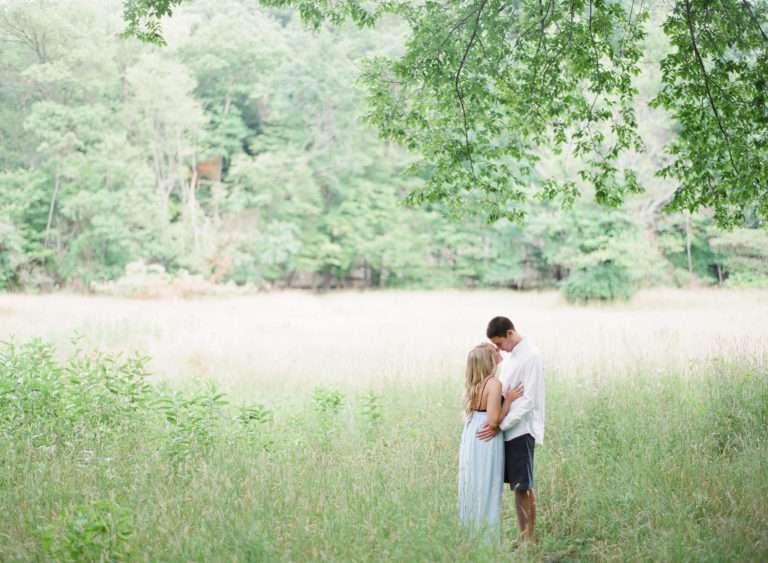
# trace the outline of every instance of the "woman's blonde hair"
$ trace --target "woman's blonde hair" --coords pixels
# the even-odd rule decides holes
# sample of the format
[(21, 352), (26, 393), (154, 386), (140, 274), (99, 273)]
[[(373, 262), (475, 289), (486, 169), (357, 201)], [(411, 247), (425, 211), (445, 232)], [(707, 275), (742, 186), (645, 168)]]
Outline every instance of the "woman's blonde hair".
[(493, 374), (496, 367), (496, 350), (489, 344), (484, 343), (473, 348), (468, 354), (465, 375), (464, 406), (464, 410), (465, 416), (470, 416), (474, 406), (478, 405), (481, 391), (481, 384), (488, 376)]

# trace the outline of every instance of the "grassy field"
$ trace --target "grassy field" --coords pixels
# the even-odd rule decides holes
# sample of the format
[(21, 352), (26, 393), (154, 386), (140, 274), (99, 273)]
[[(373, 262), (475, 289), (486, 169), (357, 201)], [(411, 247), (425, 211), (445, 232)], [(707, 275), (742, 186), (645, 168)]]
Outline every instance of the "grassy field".
[[(183, 301), (134, 301), (72, 296), (0, 296), (0, 340), (11, 341), (0, 352), (0, 560), (293, 561), (316, 560), (602, 560), (759, 561), (768, 556), (768, 292), (699, 290), (642, 292), (628, 305), (572, 308), (553, 293), (474, 292), (292, 293)], [(456, 485), (462, 367), (466, 350), (481, 339), (486, 321), (496, 313), (508, 315), (544, 352), (547, 388), (547, 438), (536, 457), (536, 485), (539, 502), (539, 541), (536, 551), (512, 551), (508, 540), (501, 547), (479, 546), (457, 526)], [(511, 497), (505, 499), (504, 537), (510, 541), (515, 534)], [(150, 357), (147, 361), (129, 354), (135, 350)]]

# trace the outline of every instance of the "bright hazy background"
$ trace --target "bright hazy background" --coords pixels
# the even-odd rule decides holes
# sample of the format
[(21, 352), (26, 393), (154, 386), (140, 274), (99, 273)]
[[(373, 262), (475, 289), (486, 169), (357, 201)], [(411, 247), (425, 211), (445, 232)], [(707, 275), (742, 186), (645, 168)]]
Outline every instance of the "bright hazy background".
[(441, 291), (344, 292), (324, 294), (289, 292), (227, 298), (136, 300), (70, 295), (29, 296), (0, 294), (0, 338), (23, 340), (38, 336), (67, 348), (73, 334), (79, 334), (93, 347), (114, 352), (138, 351), (152, 357), (152, 370), (162, 378), (179, 382), (189, 378), (208, 377), (239, 397), (263, 400), (272, 392), (292, 392), (320, 384), (381, 388), (393, 383), (422, 382), (436, 378), (461, 379), (465, 352), (484, 337), (485, 323), (496, 314), (509, 315), (523, 334), (531, 337), (544, 353), (548, 374), (558, 377), (580, 377), (591, 381), (641, 369), (644, 378), (659, 372), (685, 371), (694, 363), (709, 359), (765, 358), (768, 350), (768, 291), (700, 289), (696, 290), (645, 290), (627, 304), (591, 307), (567, 305), (557, 292)]

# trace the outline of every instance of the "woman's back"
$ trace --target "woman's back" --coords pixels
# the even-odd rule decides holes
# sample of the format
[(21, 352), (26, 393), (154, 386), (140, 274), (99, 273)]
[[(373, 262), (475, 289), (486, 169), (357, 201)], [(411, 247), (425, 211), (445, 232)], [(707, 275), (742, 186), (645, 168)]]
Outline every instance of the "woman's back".
[[(492, 394), (492, 389), (488, 389), (488, 384), (492, 379), (497, 384), (500, 392), (501, 386), (499, 381), (495, 379), (494, 375), (489, 375), (481, 384), (481, 390), (479, 394), (480, 398), (476, 407), (478, 408), (472, 408), (473, 412), (487, 412), (487, 405), (489, 396)], [(502, 395), (501, 400), (502, 404), (504, 399)], [(490, 386), (493, 387), (493, 384)]]

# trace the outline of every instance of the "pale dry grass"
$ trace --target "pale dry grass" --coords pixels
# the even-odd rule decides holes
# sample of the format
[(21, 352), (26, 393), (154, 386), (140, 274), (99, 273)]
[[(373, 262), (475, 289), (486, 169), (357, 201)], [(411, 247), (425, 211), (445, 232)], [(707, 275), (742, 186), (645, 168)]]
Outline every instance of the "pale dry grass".
[(318, 295), (296, 291), (231, 298), (208, 298), (193, 300), (135, 300), (67, 295), (0, 295), (0, 339), (44, 337), (68, 350), (67, 342), (76, 331), (88, 343), (109, 351), (138, 350), (151, 356), (153, 371), (174, 382), (196, 377), (211, 378), (228, 391), (247, 399), (262, 398), (271, 393), (301, 392), (317, 384), (381, 388), (389, 384), (428, 379), (460, 377), (465, 351), (483, 338), (486, 322), (496, 314), (510, 315), (520, 331), (535, 340), (544, 353), (551, 377), (581, 377), (594, 381), (618, 373), (641, 371), (644, 378), (655, 371), (686, 371), (692, 363), (713, 358), (765, 360), (768, 340), (768, 291), (698, 290), (644, 290), (629, 304), (584, 307), (566, 305), (556, 292), (526, 293), (503, 291), (440, 291), (347, 292)]

